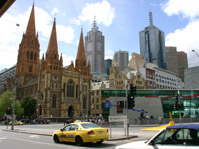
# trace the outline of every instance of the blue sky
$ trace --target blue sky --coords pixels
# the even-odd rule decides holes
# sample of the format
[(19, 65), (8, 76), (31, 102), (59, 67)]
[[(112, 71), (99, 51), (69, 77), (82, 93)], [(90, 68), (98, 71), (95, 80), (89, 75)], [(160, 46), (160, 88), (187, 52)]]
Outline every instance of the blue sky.
[[(165, 33), (166, 46), (176, 46), (178, 51), (185, 51), (188, 55), (189, 66), (191, 67), (199, 65), (199, 57), (190, 50), (194, 49), (199, 55), (199, 17), (198, 0), (55, 0), (35, 0), (35, 9), (36, 29), (39, 35), (40, 49), (40, 57), (46, 52), (52, 27), (54, 17), (56, 17), (57, 29), (58, 47), (59, 53), (63, 53), (63, 58), (64, 66), (70, 64), (72, 60), (74, 61), (76, 57), (81, 28), (83, 28), (84, 36), (91, 30), (93, 20), (95, 15), (99, 29), (105, 37), (105, 59), (113, 57), (114, 51), (122, 50), (129, 51), (129, 55), (134, 52), (140, 54), (139, 41), (139, 32), (149, 25), (148, 11), (152, 11), (153, 15), (153, 24)], [(23, 33), (25, 32), (30, 14), (30, 11), (34, 0), (16, 0), (14, 4), (9, 9), (0, 19), (0, 70), (10, 67), (17, 63), (18, 48), (21, 41)], [(17, 22), (21, 26), (16, 26)]]

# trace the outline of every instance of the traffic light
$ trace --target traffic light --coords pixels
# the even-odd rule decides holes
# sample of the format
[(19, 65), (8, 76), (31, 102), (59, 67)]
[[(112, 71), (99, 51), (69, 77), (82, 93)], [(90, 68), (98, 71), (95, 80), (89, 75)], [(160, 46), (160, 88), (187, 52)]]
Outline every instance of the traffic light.
[(128, 104), (128, 109), (133, 109), (135, 105), (135, 100), (136, 90), (136, 86), (133, 86), (131, 83), (130, 86), (130, 95), (129, 93), (127, 98)]
[(177, 94), (176, 99), (174, 105), (174, 110), (178, 110), (179, 108), (178, 99), (179, 101), (179, 96)]
[(6, 114), (9, 115), (11, 114), (11, 111), (8, 107), (6, 110)]

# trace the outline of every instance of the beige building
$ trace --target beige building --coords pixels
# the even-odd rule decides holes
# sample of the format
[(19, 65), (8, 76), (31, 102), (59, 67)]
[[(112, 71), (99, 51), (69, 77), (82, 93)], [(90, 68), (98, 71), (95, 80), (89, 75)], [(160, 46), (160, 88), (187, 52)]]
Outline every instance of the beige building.
[(178, 54), (176, 48), (177, 47), (173, 47), (169, 46), (170, 47), (165, 47), (166, 51), (166, 58), (167, 70), (173, 72), (177, 75), (178, 75)]
[(109, 80), (110, 84), (109, 88), (112, 89), (126, 89), (126, 85), (125, 82), (127, 79), (129, 85), (130, 83), (136, 86), (136, 87), (140, 89), (144, 89), (146, 88), (146, 84), (144, 78), (140, 75), (142, 74), (140, 72), (138, 67), (137, 70), (132, 72), (131, 71), (125, 74), (124, 72), (120, 71), (120, 69), (118, 65), (117, 67), (117, 62), (113, 62), (112, 67), (110, 67), (110, 73)]
[(187, 54), (188, 53), (186, 53), (182, 51), (181, 51), (177, 53), (178, 57), (178, 77), (182, 79), (183, 83), (184, 81), (184, 73), (185, 69), (189, 68), (188, 67)]
[(130, 60), (129, 61), (128, 66), (131, 68), (137, 69), (137, 67), (142, 68), (144, 68), (145, 62), (145, 57), (142, 55), (136, 53), (132, 53), (132, 56)]
[(101, 116), (102, 112), (103, 114), (102, 107), (102, 99), (101, 90), (108, 89), (109, 89), (109, 81), (101, 81), (103, 82), (98, 82), (92, 83), (92, 87), (91, 102), (91, 111), (90, 115), (95, 117), (97, 116)]

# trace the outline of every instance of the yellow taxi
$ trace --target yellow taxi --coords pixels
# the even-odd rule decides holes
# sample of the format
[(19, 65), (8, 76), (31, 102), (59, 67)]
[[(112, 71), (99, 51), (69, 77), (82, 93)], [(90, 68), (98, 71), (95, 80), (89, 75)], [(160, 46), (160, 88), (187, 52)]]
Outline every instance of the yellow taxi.
[[(20, 121), (16, 121), (15, 120), (14, 125), (23, 125), (24, 123)], [(12, 125), (12, 121), (11, 122), (10, 120), (9, 125)]]
[(100, 127), (100, 126), (90, 122), (85, 122), (77, 121), (67, 125), (63, 128), (53, 133), (53, 139), (55, 143), (64, 142), (72, 142), (79, 146), (83, 144), (84, 143), (92, 142), (96, 142), (100, 145), (103, 141), (108, 140), (109, 136), (108, 129), (106, 128)]

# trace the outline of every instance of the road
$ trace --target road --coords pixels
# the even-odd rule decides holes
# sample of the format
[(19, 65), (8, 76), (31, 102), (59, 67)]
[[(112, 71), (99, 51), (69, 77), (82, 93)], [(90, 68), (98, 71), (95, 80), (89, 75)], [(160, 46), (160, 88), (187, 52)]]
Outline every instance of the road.
[[(140, 140), (142, 140), (150, 138), (154, 133), (153, 131), (152, 133), (144, 132), (140, 131), (141, 127), (130, 128), (130, 132), (132, 132), (136, 133), (139, 137), (133, 139), (127, 140), (110, 141), (106, 141), (102, 144), (90, 143), (79, 147), (72, 143), (57, 143), (59, 144), (54, 143), (51, 136), (39, 135), (22, 133), (18, 133), (12, 132), (2, 131), (2, 129), (6, 129), (6, 126), (1, 125), (0, 128), (0, 148), (3, 149), (11, 149), (15, 148), (26, 149), (30, 149), (43, 148), (54, 149), (54, 148), (58, 149), (65, 148), (70, 149), (89, 148), (91, 149), (98, 148), (114, 149), (116, 147), (115, 146), (129, 142)], [(62, 125), (64, 124), (52, 124), (48, 125), (32, 125), (16, 126), (13, 128), (18, 129), (27, 129), (38, 130), (53, 131), (59, 129), (64, 126)], [(124, 133), (122, 128), (114, 128), (112, 134), (112, 135), (120, 133), (123, 135)], [(10, 126), (7, 128), (10, 129)]]

